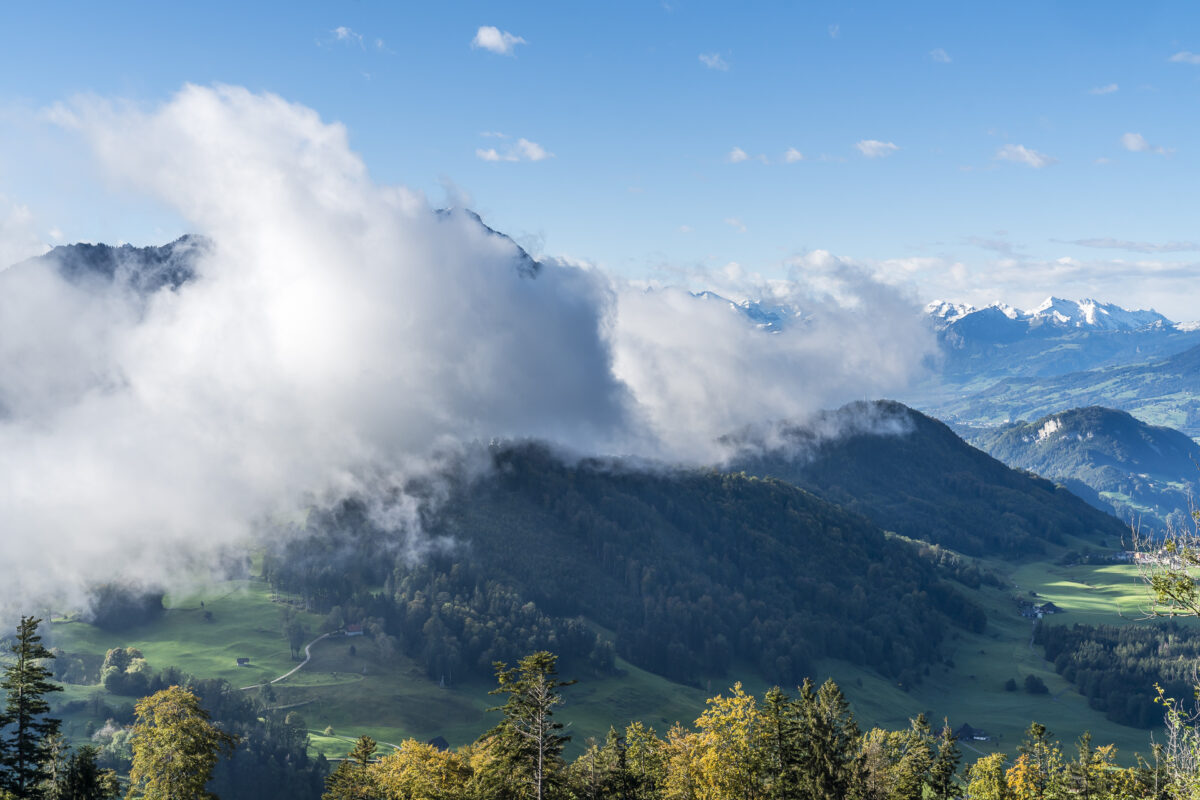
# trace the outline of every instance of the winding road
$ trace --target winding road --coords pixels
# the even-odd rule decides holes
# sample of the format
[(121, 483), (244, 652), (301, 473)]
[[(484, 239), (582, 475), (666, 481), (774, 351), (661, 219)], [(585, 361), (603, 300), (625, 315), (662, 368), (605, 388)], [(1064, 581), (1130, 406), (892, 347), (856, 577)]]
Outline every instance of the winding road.
[(258, 688), (265, 685), (274, 684), (284, 680), (297, 672), (310, 662), (311, 658), (311, 647), (320, 641), (334, 635), (333, 633), (326, 633), (309, 642), (305, 647), (305, 657), (304, 661), (286, 673), (270, 681), (266, 684), (261, 683), (239, 688), (242, 691)]

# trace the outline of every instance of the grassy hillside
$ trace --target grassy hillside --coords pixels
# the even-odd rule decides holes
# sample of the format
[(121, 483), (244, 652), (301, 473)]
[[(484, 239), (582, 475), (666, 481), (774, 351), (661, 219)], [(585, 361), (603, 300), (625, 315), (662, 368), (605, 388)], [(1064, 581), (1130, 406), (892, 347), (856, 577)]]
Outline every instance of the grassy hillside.
[[(429, 679), (422, 668), (407, 658), (382, 660), (371, 638), (335, 636), (313, 645), (311, 661), (292, 676), (270, 687), (273, 707), (292, 707), (305, 718), (315, 752), (344, 756), (356, 736), (366, 733), (385, 743), (415, 737), (426, 740), (440, 735), (456, 746), (472, 741), (495, 722), (496, 715), (486, 712), (496, 700), (488, 695), (492, 682), (466, 681), (448, 689)], [(157, 621), (120, 633), (107, 632), (77, 618), (55, 618), (45, 638), (69, 658), (84, 656), (97, 665), (107, 650), (117, 647), (137, 647), (156, 670), (172, 666), (199, 678), (219, 678), (255, 693), (264, 691), (256, 686), (290, 671), (299, 663), (291, 660), (280, 622), (284, 605), (274, 601), (264, 581), (225, 581), (193, 596), (168, 597), (165, 611)], [(581, 741), (589, 736), (603, 737), (610, 722), (637, 719), (662, 730), (677, 719), (691, 720), (702, 706), (705, 694), (700, 688), (678, 685), (619, 661), (620, 674), (602, 678), (586, 678), (569, 692), (563, 712)], [(118, 709), (132, 705), (133, 699), (112, 695), (96, 681), (65, 684), (66, 692), (53, 698), (60, 711), (77, 700), (90, 706), (98, 700)], [(97, 714), (89, 707), (72, 707), (64, 713), (64, 733), (79, 742), (105, 723), (106, 714)], [(315, 637), (321, 618), (300, 613)], [(237, 667), (238, 657), (250, 657), (253, 667)], [(211, 622), (205, 620), (199, 603), (214, 614)]]
[[(965, 722), (998, 735), (997, 742), (971, 744), (976, 752), (1012, 751), (1029, 721), (1037, 719), (1066, 741), (1089, 728), (1100, 742), (1116, 742), (1127, 758), (1148, 748), (1148, 732), (1109, 723), (1042, 660), (1040, 650), (1030, 647), (1031, 623), (1018, 615), (1013, 594), (1034, 591), (1067, 610), (1042, 622), (1051, 625), (1091, 622), (1138, 624), (1143, 595), (1133, 566), (1060, 566), (1032, 561), (1010, 573), (1020, 589), (980, 588), (970, 596), (988, 609), (990, 622), (986, 633), (959, 632), (947, 642), (944, 662), (931, 666), (929, 679), (906, 691), (874, 671), (829, 658), (813, 664), (814, 677), (832, 676), (843, 686), (862, 724), (902, 728), (907, 718), (923, 710), (939, 721), (944, 715), (956, 726)], [(491, 682), (474, 680), (443, 689), (409, 658), (383, 663), (368, 637), (336, 637), (315, 644), (311, 663), (273, 688), (275, 706), (291, 706), (304, 717), (315, 752), (343, 756), (356, 736), (364, 732), (383, 742), (397, 743), (409, 735), (424, 740), (443, 735), (453, 746), (469, 742), (493, 724)], [(57, 619), (49, 632), (53, 644), (70, 654), (87, 654), (99, 659), (109, 647), (138, 646), (156, 669), (173, 665), (200, 677), (222, 677), (241, 687), (293, 668), (279, 624), (281, 608), (261, 581), (235, 581), (212, 586), (200, 596), (170, 597), (160, 620), (122, 634), (106, 633), (78, 620)], [(704, 698), (721, 691), (736, 678), (757, 692), (767, 687), (750, 664), (735, 664), (728, 680), (706, 680), (700, 688), (674, 683), (618, 660), (621, 673), (607, 677), (580, 676), (580, 683), (565, 692), (567, 702), (559, 713), (576, 738), (571, 751), (578, 752), (587, 737), (602, 737), (609, 725), (639, 719), (663, 732), (673, 721), (691, 722), (703, 708)], [(105, 722), (85, 707), (65, 714), (67, 735), (78, 742)], [(99, 685), (70, 685), (56, 704), (91, 700), (98, 695), (113, 706), (132, 702), (106, 694)], [(1021, 682), (1028, 673), (1041, 677), (1050, 689), (1049, 696), (1006, 692), (1002, 686), (1009, 677)], [(233, 659), (249, 654), (256, 667), (239, 669)], [(211, 624), (198, 612), (201, 601), (214, 612)], [(1003, 569), (1002, 562), (991, 562), (988, 568)]]

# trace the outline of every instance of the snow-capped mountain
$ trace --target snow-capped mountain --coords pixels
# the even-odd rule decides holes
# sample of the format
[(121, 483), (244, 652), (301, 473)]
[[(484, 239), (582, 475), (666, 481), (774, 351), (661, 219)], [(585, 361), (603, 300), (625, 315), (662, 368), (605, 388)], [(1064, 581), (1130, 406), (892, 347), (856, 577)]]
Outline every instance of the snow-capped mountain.
[(969, 304), (952, 302), (943, 300), (936, 300), (928, 304), (924, 309), (927, 315), (942, 323), (949, 324), (976, 311), (975, 307)]
[(1129, 310), (1115, 304), (1089, 299), (1074, 301), (1051, 296), (1034, 308), (1023, 311), (998, 301), (980, 309), (970, 305), (940, 300), (927, 304), (925, 311), (940, 331), (978, 314), (995, 317), (995, 312), (1025, 328), (1034, 328), (1047, 325), (1057, 327), (1112, 331), (1134, 331), (1151, 327), (1172, 327), (1176, 324), (1154, 310)]
[(1078, 327), (1089, 327), (1107, 330), (1135, 330), (1154, 325), (1170, 326), (1174, 323), (1153, 310), (1129, 310), (1111, 303), (1104, 303), (1091, 299), (1076, 301), (1050, 297), (1037, 307), (1025, 314), (1032, 320), (1045, 320), (1057, 324)]
[(941, 355), (935, 367), (937, 378), (908, 399), (925, 409), (938, 411), (948, 399), (947, 386), (954, 386), (954, 392), (976, 391), (1007, 378), (1042, 378), (1098, 368), (1137, 364), (1163, 359), (1200, 345), (1200, 324), (1175, 323), (1154, 310), (1131, 310), (1092, 299), (1074, 300), (1052, 297), (1025, 311), (997, 301), (981, 308), (939, 299), (924, 308), (929, 325), (936, 331)]

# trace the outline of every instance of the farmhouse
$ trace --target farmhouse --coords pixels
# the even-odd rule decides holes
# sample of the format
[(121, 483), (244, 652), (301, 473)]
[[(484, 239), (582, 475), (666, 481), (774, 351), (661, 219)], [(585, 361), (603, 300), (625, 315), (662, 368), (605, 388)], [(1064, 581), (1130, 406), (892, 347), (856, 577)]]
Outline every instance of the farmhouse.
[(251, 659), (247, 657), (239, 657), (235, 659), (238, 667), (247, 667), (251, 666)]
[(347, 625), (345, 629), (345, 636), (349, 637), (354, 636), (363, 636), (363, 626), (360, 624), (353, 624), (351, 625)]
[(954, 731), (954, 736), (961, 741), (991, 741), (991, 736), (985, 730), (974, 728), (965, 722), (960, 728)]

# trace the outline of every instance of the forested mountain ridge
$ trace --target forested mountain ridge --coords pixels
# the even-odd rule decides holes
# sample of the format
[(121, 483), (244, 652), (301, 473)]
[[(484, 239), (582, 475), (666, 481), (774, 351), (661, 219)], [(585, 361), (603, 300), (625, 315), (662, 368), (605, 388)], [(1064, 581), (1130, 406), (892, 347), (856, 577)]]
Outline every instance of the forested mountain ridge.
[(1200, 445), (1179, 431), (1142, 422), (1126, 412), (1092, 405), (1045, 416), (1031, 422), (1019, 422), (997, 428), (963, 429), (969, 441), (1011, 466), (1027, 469), (1052, 480), (1063, 482), (1083, 497), (1090, 491), (1097, 506), (1110, 509), (1125, 522), (1136, 518), (1160, 528), (1169, 520), (1178, 527), (1188, 521), (1191, 501), (1200, 487)]
[(113, 246), (105, 244), (78, 243), (58, 246), (41, 255), (12, 266), (9, 271), (16, 275), (39, 269), (51, 269), (69, 283), (79, 284), (91, 281), (122, 282), (142, 294), (150, 294), (163, 288), (176, 289), (196, 277), (196, 259), (214, 246), (210, 239), (195, 235), (186, 235), (161, 246), (136, 247), (129, 245)]
[[(819, 437), (800, 426), (783, 432), (784, 445), (742, 459), (737, 465), (749, 473), (776, 477), (804, 488), (848, 510), (864, 514), (881, 527), (909, 537), (947, 546), (970, 555), (1022, 556), (1044, 552), (1048, 544), (1061, 544), (1067, 536), (1081, 537), (1116, 547), (1128, 530), (1121, 522), (1094, 508), (1070, 492), (1046, 480), (1011, 468), (965, 442), (945, 424), (897, 402), (854, 403), (825, 415), (816, 426), (843, 431), (840, 435)], [(855, 426), (855, 420), (866, 417), (893, 421), (887, 428)]]
[[(491, 664), (553, 638), (566, 663), (604, 669), (603, 638), (571, 620), (581, 618), (614, 632), (616, 651), (632, 663), (675, 680), (696, 684), (702, 677), (724, 677), (735, 660), (749, 660), (766, 681), (793, 684), (811, 672), (814, 660), (830, 656), (871, 668), (904, 684), (918, 681), (926, 665), (939, 657), (939, 644), (954, 625), (981, 631), (986, 615), (944, 577), (948, 572), (910, 543), (886, 535), (867, 520), (781, 481), (703, 470), (632, 470), (607, 460), (567, 464), (542, 445), (522, 444), (491, 448), (494, 470), (483, 479), (459, 482), (430, 522), (429, 533), (457, 543), (414, 567), (398, 556), (389, 567), (379, 556), (383, 534), (370, 526), (361, 510), (350, 506), (312, 517), (309, 535), (281, 547), (266, 560), (267, 577), (282, 590), (300, 594), (324, 613), (335, 606), (346, 619), (365, 619), (426, 665), (432, 675), (487, 673)], [(383, 592), (368, 589), (382, 578)]]

